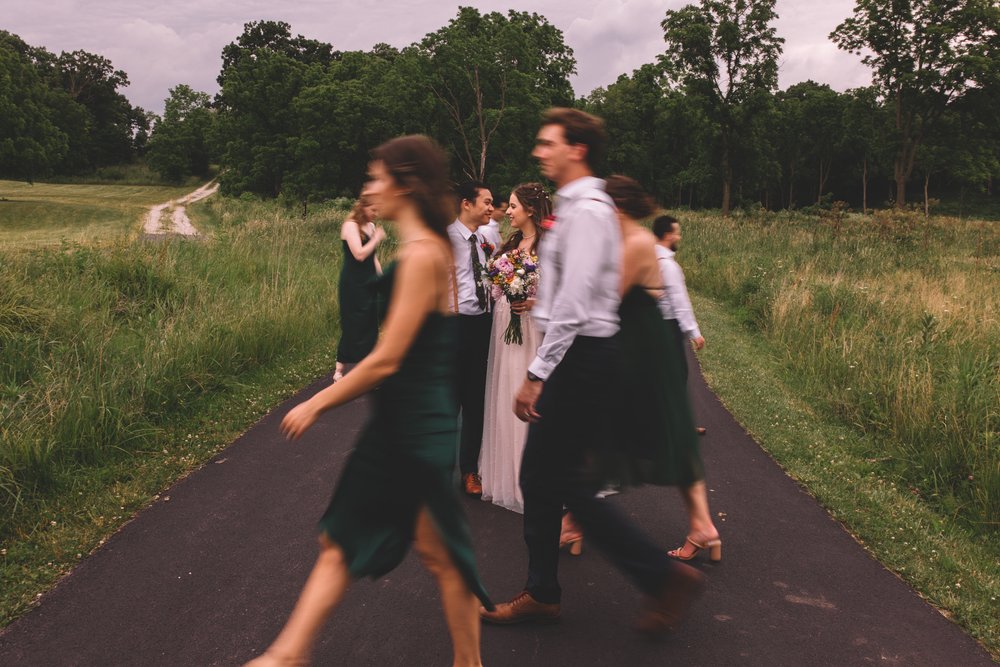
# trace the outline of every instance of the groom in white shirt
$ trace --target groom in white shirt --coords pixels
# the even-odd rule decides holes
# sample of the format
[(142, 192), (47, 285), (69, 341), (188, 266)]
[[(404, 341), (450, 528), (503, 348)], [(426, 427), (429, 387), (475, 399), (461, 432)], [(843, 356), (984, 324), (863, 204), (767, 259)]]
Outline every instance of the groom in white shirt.
[(523, 591), (511, 601), (497, 605), (496, 611), (479, 610), (483, 620), (492, 623), (554, 622), (559, 619), (561, 591), (558, 581), (559, 537), (563, 505), (569, 509), (585, 534), (647, 597), (637, 628), (657, 635), (676, 625), (701, 587), (702, 576), (693, 568), (675, 562), (645, 535), (610, 501), (596, 496), (604, 480), (587, 466), (594, 454), (614, 445), (621, 417), (617, 405), (622, 365), (618, 343), (622, 251), (621, 232), (614, 205), (604, 190), (604, 181), (594, 176), (594, 167), (604, 152), (607, 140), (602, 120), (576, 109), (556, 109), (546, 112), (533, 152), (544, 175), (557, 185), (555, 218), (540, 247), (540, 264), (546, 271), (532, 315), (544, 337), (513, 404), (516, 416), (530, 424), (519, 477), (524, 499), (524, 536), (529, 556), (527, 581)]
[(468, 495), (481, 496), (482, 488), (478, 467), (482, 440), (486, 378), (492, 320), (489, 290), (481, 274), (487, 261), (500, 245), (499, 234), (487, 225), (493, 212), (493, 199), (490, 190), (480, 181), (468, 181), (459, 185), (457, 189), (459, 216), (447, 229), (452, 243), (458, 299), (459, 341), (456, 393), (461, 413), (462, 423), (459, 450), (459, 464), (463, 491)]

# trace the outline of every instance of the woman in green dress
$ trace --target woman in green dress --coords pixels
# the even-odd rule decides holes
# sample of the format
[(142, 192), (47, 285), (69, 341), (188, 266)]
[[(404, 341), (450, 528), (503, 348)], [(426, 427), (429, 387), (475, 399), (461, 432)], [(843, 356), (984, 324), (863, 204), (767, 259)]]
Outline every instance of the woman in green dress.
[(338, 381), (342, 378), (345, 364), (355, 364), (369, 354), (377, 342), (379, 323), (377, 303), (376, 279), (382, 273), (376, 254), (377, 247), (385, 237), (385, 231), (374, 223), (376, 208), (369, 198), (361, 196), (341, 227), (343, 257), (338, 289), (341, 332), (333, 381)]
[(453, 220), (445, 154), (427, 137), (411, 136), (393, 140), (374, 150), (366, 191), (384, 218), (393, 220), (400, 239), (400, 253), (384, 277), (393, 284), (384, 334), (372, 352), (342, 379), (291, 410), (281, 424), (282, 431), (294, 441), (324, 412), (379, 387), (373, 395), (374, 411), (345, 467), (330, 504), (320, 523), (320, 555), (287, 624), (263, 656), (249, 664), (255, 667), (306, 664), (315, 636), (354, 578), (386, 574), (401, 562), (412, 543), (438, 582), (457, 667), (480, 667), (478, 604), (493, 608), (478, 578), (469, 531), (452, 478), (456, 458), (457, 414), (453, 395), (457, 323), (452, 314), (454, 299), (451, 248), (445, 227)]
[(663, 295), (664, 286), (655, 251), (656, 237), (638, 221), (655, 213), (655, 206), (638, 182), (628, 177), (615, 175), (607, 179), (607, 191), (616, 205), (622, 229), (624, 252), (620, 333), (626, 371), (624, 433), (629, 452), (624, 473), (628, 481), (678, 486), (688, 508), (690, 531), (697, 541), (693, 552), (673, 551), (669, 554), (687, 561), (701, 548), (707, 548), (713, 561), (721, 560), (721, 541), (710, 515), (704, 481), (704, 472), (686, 384), (686, 362), (676, 341), (677, 332), (664, 319), (657, 300)]

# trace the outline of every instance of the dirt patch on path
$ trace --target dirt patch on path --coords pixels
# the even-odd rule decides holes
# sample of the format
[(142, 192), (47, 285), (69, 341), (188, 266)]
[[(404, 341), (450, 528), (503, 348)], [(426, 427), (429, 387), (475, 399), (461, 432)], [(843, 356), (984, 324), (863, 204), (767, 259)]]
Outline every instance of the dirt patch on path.
[[(151, 207), (144, 224), (144, 233), (148, 236), (161, 236), (170, 234), (195, 237), (201, 234), (192, 224), (186, 213), (186, 206), (195, 202), (203, 200), (218, 191), (219, 185), (215, 182), (210, 182), (181, 198)], [(169, 217), (163, 214), (169, 211)]]

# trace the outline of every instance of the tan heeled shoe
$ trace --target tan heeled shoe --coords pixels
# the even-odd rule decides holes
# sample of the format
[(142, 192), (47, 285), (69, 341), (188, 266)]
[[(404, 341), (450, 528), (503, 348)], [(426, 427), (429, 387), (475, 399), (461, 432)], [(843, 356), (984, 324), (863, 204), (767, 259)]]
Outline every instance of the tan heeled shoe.
[(582, 555), (583, 539), (582, 535), (565, 538), (560, 540), (560, 549), (568, 547), (569, 555), (576, 556)]
[(266, 652), (250, 662), (245, 663), (243, 667), (307, 667), (309, 662), (306, 658), (298, 659), (285, 659), (276, 657)]
[[(722, 556), (722, 542), (720, 538), (705, 541), (704, 544), (700, 544), (688, 537), (684, 546), (668, 551), (668, 556), (684, 561), (691, 561), (701, 550), (708, 550), (710, 561), (714, 563), (721, 562)], [(694, 547), (694, 551), (688, 554), (682, 553), (687, 543)]]

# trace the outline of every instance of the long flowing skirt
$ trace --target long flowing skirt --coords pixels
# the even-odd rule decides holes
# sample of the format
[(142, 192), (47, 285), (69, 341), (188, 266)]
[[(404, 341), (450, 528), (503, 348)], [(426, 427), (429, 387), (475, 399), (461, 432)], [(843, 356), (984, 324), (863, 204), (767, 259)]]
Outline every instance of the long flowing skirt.
[(494, 312), (487, 372), (483, 440), (479, 467), (483, 488), (483, 499), (519, 513), (523, 513), (523, 500), (519, 484), (519, 476), (522, 454), (527, 435), (527, 424), (517, 419), (512, 410), (515, 394), (525, 380), (527, 369), (534, 357), (542, 338), (528, 313), (521, 317), (523, 345), (504, 343), (504, 335), (511, 318), (510, 304), (503, 298), (497, 301)]

